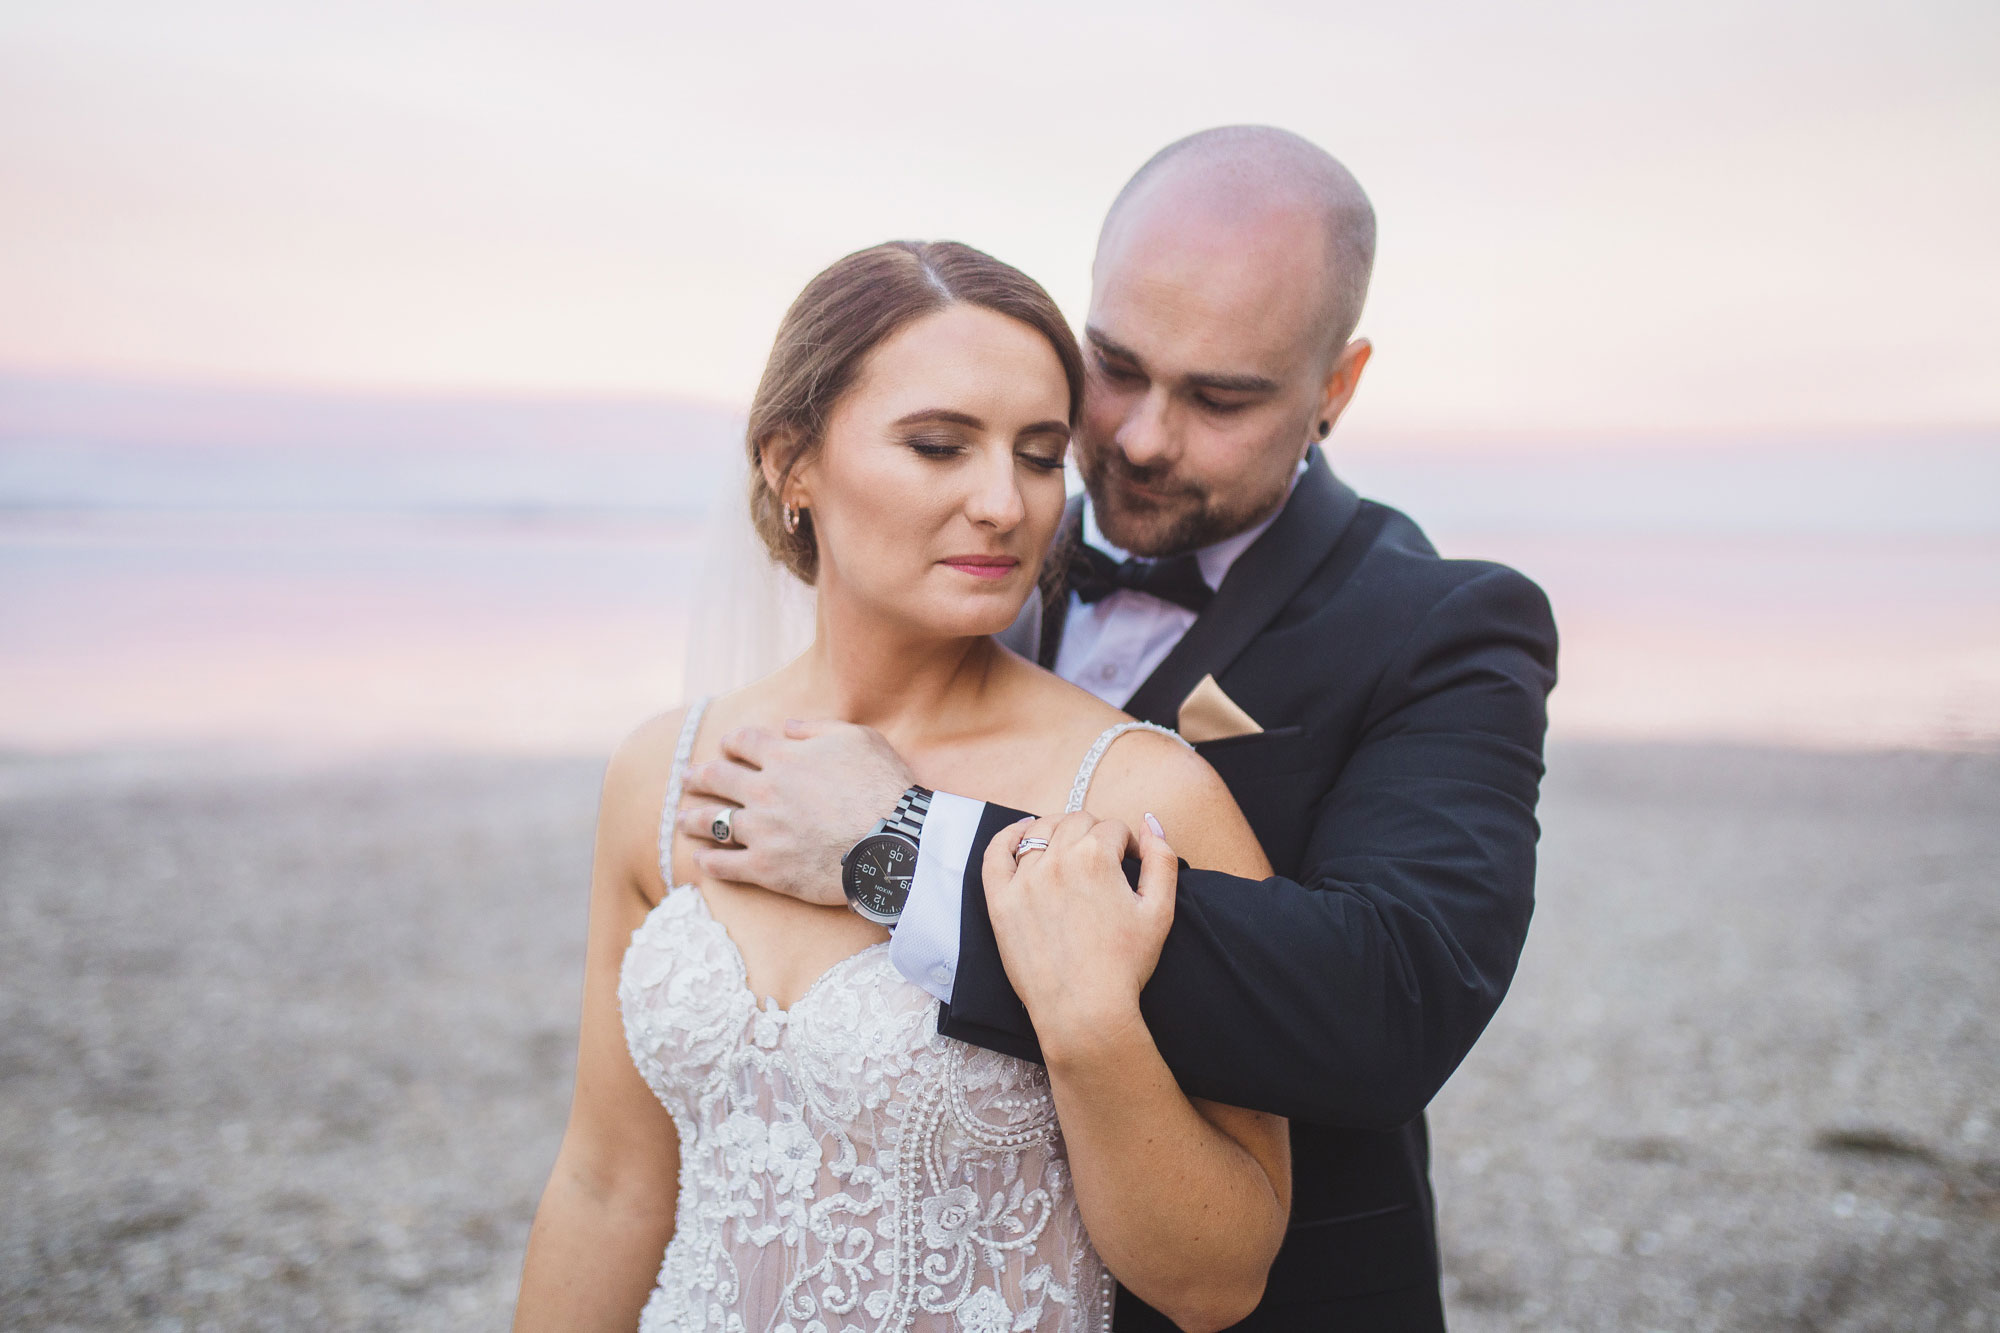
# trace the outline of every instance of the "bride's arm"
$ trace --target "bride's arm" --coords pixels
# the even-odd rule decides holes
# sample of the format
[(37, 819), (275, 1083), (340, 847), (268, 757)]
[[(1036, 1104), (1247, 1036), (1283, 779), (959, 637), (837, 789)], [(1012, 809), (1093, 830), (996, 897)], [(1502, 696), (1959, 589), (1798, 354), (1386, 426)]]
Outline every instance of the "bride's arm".
[(664, 783), (662, 752), (671, 753), (679, 713), (648, 723), (620, 748), (606, 771), (596, 835), (576, 1082), (568, 1125), (530, 1233), (514, 1330), (630, 1330), (635, 1327), (673, 1232), (678, 1172), (678, 1138), (671, 1119), (636, 1070), (626, 1047), (617, 994), (619, 970), (631, 935), (650, 908), (643, 890)]
[(1288, 1123), (1280, 1117), (1188, 1098), (1167, 1069), (1140, 1014), (1139, 998), (1173, 917), (1174, 852), (1156, 838), (1142, 839), (1148, 857), (1166, 862), (1147, 878), (1147, 892), (1091, 893), (1126, 854), (1127, 829), (1155, 813), (1190, 863), (1256, 879), (1271, 873), (1261, 849), (1226, 788), (1209, 767), (1175, 740), (1140, 734), (1128, 738), (1108, 754), (1088, 804), (1107, 821), (1076, 815), (1025, 827), (1051, 840), (1051, 852), (1029, 855), (1017, 870), (1011, 853), (1022, 826), (1001, 834), (988, 849), (984, 871), (990, 914), (1006, 971), (1039, 1033), (1084, 1223), (1102, 1259), (1123, 1285), (1190, 1333), (1226, 1327), (1246, 1317), (1258, 1303), (1288, 1222), (1291, 1186)]

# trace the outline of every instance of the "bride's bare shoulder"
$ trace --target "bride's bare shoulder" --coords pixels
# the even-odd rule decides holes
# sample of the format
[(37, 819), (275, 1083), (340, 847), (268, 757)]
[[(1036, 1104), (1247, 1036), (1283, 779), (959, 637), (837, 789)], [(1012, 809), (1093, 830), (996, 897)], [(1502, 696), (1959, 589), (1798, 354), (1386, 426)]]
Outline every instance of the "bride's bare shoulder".
[(614, 778), (630, 779), (656, 773), (663, 774), (669, 769), (689, 707), (684, 705), (648, 717), (631, 729), (615, 748), (607, 766), (607, 783)]
[(1228, 788), (1210, 764), (1179, 736), (1150, 729), (1135, 729), (1117, 737), (1102, 756), (1087, 793), (1085, 810), (1101, 818), (1118, 819), (1134, 830), (1148, 813), (1158, 819), (1175, 851), (1195, 866), (1260, 879), (1271, 871), (1255, 835)]
[[(1085, 810), (1101, 818), (1113, 818), (1135, 829), (1146, 813), (1153, 813), (1169, 831), (1169, 841), (1195, 864), (1251, 875), (1264, 874), (1262, 852), (1229, 791), (1213, 768), (1177, 735), (1136, 728), (1119, 736), (1101, 756), (1088, 788)], [(1112, 727), (1135, 720), (1130, 715), (1043, 669), (1024, 663), (1023, 686), (1035, 724), (1024, 729), (1042, 739), (1053, 763), (1073, 774), (1094, 742)]]
[(1100, 817), (1118, 819), (1135, 829), (1147, 813), (1156, 817), (1177, 854), (1195, 866), (1255, 879), (1269, 876), (1270, 868), (1261, 846), (1230, 791), (1212, 767), (1180, 739), (1144, 730), (1121, 737), (1108, 751), (1093, 782), (1085, 809)]
[[(655, 714), (636, 725), (616, 747), (605, 769), (602, 810), (608, 815), (624, 812), (631, 816), (636, 827), (649, 828), (656, 824), (689, 711), (697, 705), (690, 703)], [(717, 736), (760, 715), (761, 683), (704, 701), (697, 750), (713, 755)]]
[(1147, 728), (1135, 729), (1116, 738), (1102, 755), (1091, 784), (1088, 807), (1142, 805), (1158, 814), (1160, 805), (1175, 808), (1194, 803), (1234, 801), (1214, 769), (1179, 736)]
[(606, 766), (601, 791), (599, 816), (601, 825), (643, 830), (656, 826), (687, 709), (686, 705), (659, 713), (640, 722), (616, 746)]

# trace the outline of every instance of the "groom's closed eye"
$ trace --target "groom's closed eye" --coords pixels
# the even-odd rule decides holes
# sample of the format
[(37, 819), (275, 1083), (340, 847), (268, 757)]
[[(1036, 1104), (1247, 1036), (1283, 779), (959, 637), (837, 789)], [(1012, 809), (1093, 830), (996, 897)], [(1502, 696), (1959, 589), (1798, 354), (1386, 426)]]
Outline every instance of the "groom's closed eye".
[(1261, 375), (1203, 372), (1188, 376), (1184, 382), (1185, 389), (1193, 402), (1203, 410), (1217, 415), (1228, 415), (1259, 404), (1269, 399), (1281, 387), (1276, 380)]
[[(1216, 415), (1230, 415), (1261, 403), (1281, 388), (1277, 380), (1261, 374), (1202, 371), (1186, 375), (1177, 381), (1175, 388), (1203, 411)], [(1094, 329), (1087, 331), (1093, 365), (1106, 380), (1122, 386), (1140, 386), (1150, 378), (1135, 356)]]
[(1143, 374), (1131, 365), (1109, 359), (1102, 352), (1098, 352), (1094, 358), (1097, 369), (1104, 377), (1117, 383), (1126, 384), (1142, 382), (1145, 378)]

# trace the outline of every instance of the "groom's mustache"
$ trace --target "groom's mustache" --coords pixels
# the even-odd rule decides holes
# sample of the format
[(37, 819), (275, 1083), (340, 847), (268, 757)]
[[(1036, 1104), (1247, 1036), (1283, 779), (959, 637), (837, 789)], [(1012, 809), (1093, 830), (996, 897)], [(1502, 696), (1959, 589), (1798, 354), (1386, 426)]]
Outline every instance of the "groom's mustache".
[(1132, 464), (1122, 453), (1112, 450), (1100, 456), (1095, 467), (1086, 470), (1086, 482), (1094, 489), (1100, 489), (1108, 483), (1117, 482), (1149, 492), (1148, 499), (1169, 500), (1180, 498), (1204, 500), (1207, 492), (1197, 486), (1174, 482), (1171, 466), (1164, 464), (1143, 467)]

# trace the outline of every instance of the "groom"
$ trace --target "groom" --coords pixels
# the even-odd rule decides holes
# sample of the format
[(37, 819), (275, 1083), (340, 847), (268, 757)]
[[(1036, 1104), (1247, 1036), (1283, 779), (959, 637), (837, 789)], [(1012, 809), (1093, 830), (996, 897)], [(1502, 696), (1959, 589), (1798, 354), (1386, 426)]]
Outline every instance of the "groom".
[[(1358, 496), (1333, 476), (1319, 448), (1352, 395), (1372, 349), (1354, 335), (1373, 261), (1374, 211), (1347, 170), (1313, 144), (1274, 128), (1205, 131), (1169, 146), (1142, 167), (1115, 201), (1100, 233), (1085, 350), (1091, 373), (1075, 445), (1087, 488), (1065, 515), (1070, 580), (1017, 624), (1018, 648), (1137, 717), (1177, 727), (1226, 780), (1277, 873), (1261, 883), (1182, 868), (1173, 922), (1139, 1009), (1166, 1062), (1190, 1094), (1290, 1116), (1294, 1185), (1292, 1223), (1248, 1329), (1437, 1330), (1443, 1325), (1424, 1109), (1485, 1028), (1512, 978), (1531, 912), (1545, 698), (1554, 681), (1556, 635), (1545, 598), (1531, 582), (1501, 565), (1441, 559), (1409, 518)], [(989, 844), (1021, 814), (938, 792), (925, 810), (903, 762), (869, 729), (815, 722), (725, 738), (724, 757), (690, 772), (688, 790), (739, 806), (725, 845), (700, 854), (705, 872), (835, 904), (834, 884), (877, 919), (900, 917), (890, 955), (905, 975), (943, 1000), (941, 1031), (972, 1043), (1035, 1059), (1035, 1033), (999, 962), (981, 876)], [(1057, 957), (1068, 944), (1057, 916), (1076, 902), (1115, 912), (1136, 901), (1118, 868), (1088, 855), (1077, 816), (1021, 869), (1055, 885), (1042, 938)], [(913, 877), (869, 879), (876, 858), (845, 855), (870, 834), (916, 844)], [(1172, 1327), (1123, 1290), (1116, 1311), (1120, 1333)], [(719, 805), (694, 803), (679, 818), (683, 830), (705, 837)], [(1124, 943), (1089, 940), (1093, 961)]]

